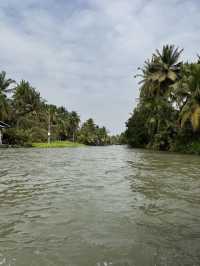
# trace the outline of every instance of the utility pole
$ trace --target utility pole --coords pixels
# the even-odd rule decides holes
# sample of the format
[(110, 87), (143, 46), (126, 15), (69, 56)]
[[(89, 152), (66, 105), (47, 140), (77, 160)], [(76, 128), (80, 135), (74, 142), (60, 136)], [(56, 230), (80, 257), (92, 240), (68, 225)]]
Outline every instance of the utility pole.
[(0, 130), (0, 145), (2, 145), (2, 134), (3, 136), (2, 132), (1, 127)]
[(51, 140), (51, 116), (50, 111), (49, 109), (48, 122), (48, 144), (50, 144)]

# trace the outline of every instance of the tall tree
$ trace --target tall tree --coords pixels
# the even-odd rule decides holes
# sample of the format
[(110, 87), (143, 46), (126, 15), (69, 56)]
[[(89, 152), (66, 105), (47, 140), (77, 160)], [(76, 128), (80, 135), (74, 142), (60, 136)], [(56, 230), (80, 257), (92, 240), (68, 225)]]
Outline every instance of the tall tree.
[(29, 82), (22, 80), (16, 87), (13, 95), (14, 105), (17, 115), (22, 116), (31, 112), (37, 112), (39, 109), (41, 105), (41, 100), (40, 93), (35, 90), (30, 84)]
[(78, 116), (77, 112), (73, 111), (69, 114), (69, 119), (70, 131), (72, 138), (73, 142), (75, 141), (77, 133), (79, 127), (80, 119), (79, 114)]
[[(183, 50), (180, 50), (173, 45), (164, 45), (161, 52), (158, 50), (153, 54), (150, 60), (145, 61), (143, 68), (138, 68), (143, 72), (135, 77), (141, 77), (140, 86), (141, 84), (140, 91), (139, 107), (136, 112), (133, 113), (133, 118), (128, 121), (127, 128), (127, 136), (129, 138), (133, 131), (131, 127), (143, 123), (148, 130), (148, 136), (144, 137), (141, 133), (137, 135), (137, 142), (132, 138), (131, 143), (139, 142), (144, 141), (144, 146), (148, 139), (150, 147), (167, 148), (170, 144), (170, 138), (174, 133), (175, 129), (174, 122), (176, 115), (176, 110), (174, 110), (172, 96), (172, 87), (181, 77), (182, 62), (178, 61)], [(139, 123), (139, 117), (144, 120)]]
[(13, 88), (10, 88), (10, 85), (14, 83), (15, 83), (15, 81), (9, 78), (7, 80), (6, 76), (6, 72), (4, 71), (3, 70), (0, 74), (0, 120), (2, 120), (7, 119), (9, 108), (9, 102), (7, 98), (8, 93), (12, 92)]
[(179, 115), (182, 128), (184, 126), (186, 122), (190, 121), (192, 126), (193, 130), (196, 131), (200, 128), (200, 64), (186, 64), (183, 70), (183, 73), (182, 78), (175, 86), (174, 85), (176, 98), (179, 100), (180, 111), (180, 115)]
[(162, 97), (167, 95), (169, 91), (169, 86), (173, 84), (180, 78), (180, 74), (182, 62), (178, 61), (183, 50), (180, 50), (173, 45), (164, 45), (161, 52), (157, 49), (150, 60), (145, 61), (144, 67), (141, 69), (143, 74), (137, 75), (143, 79), (140, 81), (141, 87), (141, 97), (149, 97), (162, 96)]

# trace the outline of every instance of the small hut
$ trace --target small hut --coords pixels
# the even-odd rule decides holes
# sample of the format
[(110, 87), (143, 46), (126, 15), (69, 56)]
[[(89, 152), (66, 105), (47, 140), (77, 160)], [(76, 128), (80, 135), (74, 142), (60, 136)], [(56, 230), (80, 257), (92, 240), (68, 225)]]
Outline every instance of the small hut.
[(0, 122), (0, 145), (2, 145), (3, 133), (2, 129), (3, 130), (4, 128), (8, 128), (11, 127), (7, 124), (1, 121)]

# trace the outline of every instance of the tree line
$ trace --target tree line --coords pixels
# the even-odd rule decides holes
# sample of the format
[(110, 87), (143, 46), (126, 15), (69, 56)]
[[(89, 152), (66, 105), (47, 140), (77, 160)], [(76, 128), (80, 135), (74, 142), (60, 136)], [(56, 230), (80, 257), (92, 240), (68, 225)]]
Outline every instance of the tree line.
[(138, 103), (126, 124), (127, 129), (125, 133), (128, 144), (133, 147), (145, 147), (160, 150), (164, 150), (190, 152), (200, 153), (200, 143), (199, 139), (200, 135), (200, 59), (199, 55), (194, 63), (184, 62), (179, 59), (184, 51), (173, 45), (164, 45), (161, 51), (157, 50), (153, 54), (150, 59), (146, 60), (142, 68), (138, 68), (139, 74), (134, 77), (140, 77), (139, 86), (139, 96)]
[(10, 125), (10, 128), (5, 130), (3, 137), (3, 142), (12, 145), (30, 145), (35, 142), (47, 142), (48, 128), (50, 124), (51, 134), (51, 140), (61, 140), (59, 141), (69, 140), (78, 142), (89, 145), (100, 145), (117, 144), (120, 138), (118, 137), (109, 136), (107, 129), (104, 127), (98, 127), (92, 118), (89, 119), (81, 125), (80, 117), (78, 113), (74, 111), (68, 111), (65, 107), (48, 104), (45, 99), (42, 98), (38, 90), (31, 86), (29, 82), (23, 80), (18, 84), (12, 79), (6, 77), (6, 72), (2, 71), (0, 74), (0, 120)]

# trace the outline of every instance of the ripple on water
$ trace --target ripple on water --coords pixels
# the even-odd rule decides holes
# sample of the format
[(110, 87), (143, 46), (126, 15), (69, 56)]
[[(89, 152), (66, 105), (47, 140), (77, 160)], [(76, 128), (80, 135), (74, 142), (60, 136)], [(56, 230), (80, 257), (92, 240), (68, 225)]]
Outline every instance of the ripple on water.
[(73, 266), (130, 265), (154, 265), (200, 265), (200, 213), (199, 209), (200, 199), (200, 180), (199, 157), (128, 149), (122, 146), (113, 147), (91, 147), (72, 149), (8, 149), (0, 153), (0, 253), (0, 265), (23, 266), (31, 265), (44, 266), (54, 265), (58, 266), (67, 265)]

